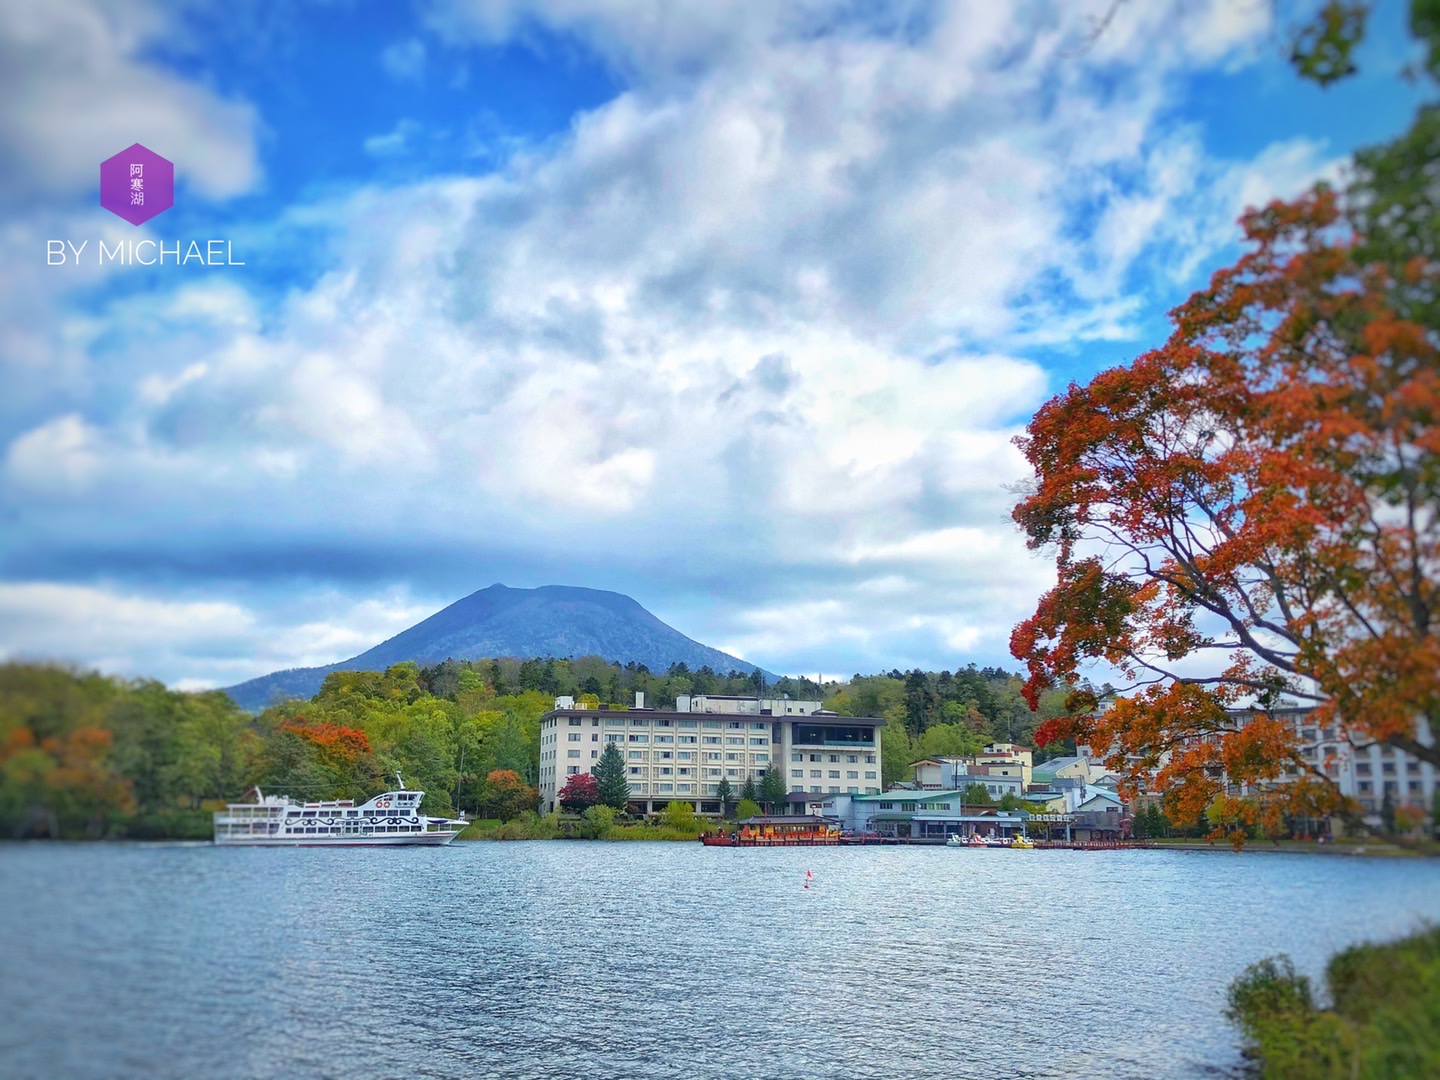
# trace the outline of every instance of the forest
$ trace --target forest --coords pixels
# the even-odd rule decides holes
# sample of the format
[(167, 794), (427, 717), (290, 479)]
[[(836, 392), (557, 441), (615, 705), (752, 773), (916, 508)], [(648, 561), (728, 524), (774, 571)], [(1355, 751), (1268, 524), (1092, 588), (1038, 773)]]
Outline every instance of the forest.
[[(0, 835), (11, 837), (107, 838), (209, 837), (211, 810), (259, 789), (301, 799), (366, 798), (393, 786), (398, 771), (407, 786), (424, 790), (426, 811), (507, 817), (534, 806), (539, 754), (539, 719), (562, 693), (624, 707), (641, 691), (649, 707), (672, 708), (678, 694), (753, 694), (762, 689), (757, 676), (674, 665), (663, 673), (593, 657), (446, 661), (430, 668), (402, 662), (382, 672), (332, 672), (314, 698), (276, 703), (255, 716), (240, 709), (222, 691), (179, 692), (150, 679), (130, 680), (52, 665), (17, 663), (0, 664)], [(883, 718), (883, 778), (886, 785), (909, 777), (908, 763), (925, 754), (970, 754), (995, 739), (1032, 745), (1036, 726), (1061, 712), (1066, 691), (1047, 694), (1033, 713), (1021, 695), (1022, 678), (1000, 669), (969, 666), (955, 672), (893, 671), (820, 684), (807, 678), (783, 678), (762, 688), (765, 695), (820, 700), (839, 714)], [(1053, 742), (1040, 756), (1066, 752), (1067, 746)]]

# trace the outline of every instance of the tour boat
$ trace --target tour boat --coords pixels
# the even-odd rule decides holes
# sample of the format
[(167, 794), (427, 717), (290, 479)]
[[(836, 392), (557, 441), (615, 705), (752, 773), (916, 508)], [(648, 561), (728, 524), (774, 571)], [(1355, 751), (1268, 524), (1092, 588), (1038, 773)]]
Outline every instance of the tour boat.
[(468, 823), (465, 819), (426, 816), (419, 811), (424, 792), (407, 790), (398, 772), (396, 776), (399, 789), (382, 793), (357, 806), (353, 800), (297, 802), (280, 795), (264, 795), (256, 788), (256, 803), (236, 803), (214, 813), (214, 842), (218, 845), (276, 846), (364, 846), (441, 845), (450, 843)]

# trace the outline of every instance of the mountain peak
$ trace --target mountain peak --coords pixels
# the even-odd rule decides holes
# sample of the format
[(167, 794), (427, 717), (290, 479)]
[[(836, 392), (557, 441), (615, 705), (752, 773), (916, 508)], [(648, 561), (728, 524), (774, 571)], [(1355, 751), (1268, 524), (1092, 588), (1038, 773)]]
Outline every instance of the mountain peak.
[(610, 661), (642, 663), (656, 671), (681, 661), (693, 668), (708, 666), (718, 671), (754, 671), (756, 665), (699, 643), (661, 621), (631, 597), (617, 592), (565, 585), (546, 585), (531, 589), (512, 588), (498, 582), (466, 596), (389, 639), (353, 657), (322, 667), (276, 672), (226, 689), (243, 708), (258, 709), (280, 698), (313, 696), (328, 673), (337, 670), (380, 670), (406, 660), (429, 666), (449, 658), (460, 660), (502, 656), (525, 657), (598, 655)]

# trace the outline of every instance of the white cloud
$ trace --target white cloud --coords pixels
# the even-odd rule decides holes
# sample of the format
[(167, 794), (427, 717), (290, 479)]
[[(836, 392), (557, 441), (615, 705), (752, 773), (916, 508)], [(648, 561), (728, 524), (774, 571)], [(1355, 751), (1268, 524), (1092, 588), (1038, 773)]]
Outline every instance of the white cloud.
[(0, 582), (0, 660), (81, 662), (111, 675), (158, 677), (189, 690), (228, 685), (284, 667), (320, 665), (353, 656), (434, 612), (438, 607), (393, 591), (358, 602), (329, 591), (309, 589), (282, 602), (270, 601), (261, 610), (236, 601), (157, 598), (114, 586), (65, 585), (41, 582)]
[(392, 77), (400, 81), (419, 81), (424, 75), (426, 64), (426, 49), (423, 42), (414, 37), (391, 45), (383, 50), (380, 58), (382, 68)]
[(166, 71), (145, 59), (146, 50), (172, 33), (166, 9), (143, 0), (52, 0), (45, 3), (0, 4), (0, 145), (8, 161), (7, 184), (30, 195), (72, 194), (94, 188), (99, 162), (137, 141), (175, 162), (177, 182), (213, 199), (248, 192), (260, 178), (255, 143), (257, 118), (253, 108)]
[[(1323, 166), (1320, 146), (1297, 140), (1243, 162), (1208, 157), (1203, 138), (1174, 115), (1177, 76), (1199, 66), (1235, 63), (1266, 29), (1265, 5), (1130, 5), (1086, 55), (1070, 56), (1087, 12), (1067, 6), (978, 3), (908, 8), (845, 22), (829, 4), (677, 5), (654, 0), (542, 0), (534, 5), (456, 0), (430, 5), (430, 27), (453, 42), (521, 39), (537, 24), (572, 35), (607, 58), (630, 82), (614, 100), (576, 118), (566, 137), (517, 149), (495, 174), (362, 190), (287, 211), (282, 227), (305, 226), (309, 257), (334, 268), (270, 305), (219, 288), (181, 293), (143, 325), (121, 309), (104, 315), (128, 342), (107, 357), (107, 413), (67, 410), (10, 445), (5, 492), (88, 483), (95, 516), (147, 508), (134, 537), (105, 536), (125, 557), (182, 560), (193, 549), (229, 558), (235, 533), (266, 550), (318, 550), (310, 563), (266, 572), (326, 575), (334, 553), (398, 560), (397, 543), (433, 544), (460, 568), (507, 562), (546, 582), (650, 585), (627, 590), (690, 633), (766, 663), (823, 663), (838, 651), (896, 665), (974, 649), (996, 659), (1047, 577), (1008, 522), (1009, 485), (1026, 472), (1010, 438), (1052, 386), (1029, 348), (1128, 339), (1155, 297), (1137, 276), (1188, 275), (1232, 238), (1241, 199), (1293, 189)], [(72, 518), (26, 518), (33, 551), (66, 544)], [(281, 634), (273, 667), (309, 663), (319, 650)], [(406, 122), (365, 144), (377, 155), (408, 145)], [(708, 611), (698, 598), (724, 593), (728, 611)], [(303, 636), (348, 648), (326, 637), (327, 618)]]

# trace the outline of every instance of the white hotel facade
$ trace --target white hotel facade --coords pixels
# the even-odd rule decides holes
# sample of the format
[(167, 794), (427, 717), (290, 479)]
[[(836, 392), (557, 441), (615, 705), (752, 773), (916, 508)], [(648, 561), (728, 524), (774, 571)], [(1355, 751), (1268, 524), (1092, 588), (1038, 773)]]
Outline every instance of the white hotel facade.
[(720, 813), (715, 791), (721, 780), (728, 780), (736, 796), (747, 778), (758, 780), (772, 763), (783, 769), (790, 793), (806, 792), (818, 795), (880, 793), (882, 719), (846, 717), (823, 710), (819, 701), (709, 695), (679, 695), (674, 711), (645, 708), (643, 694), (637, 693), (634, 708), (585, 706), (568, 697), (557, 697), (554, 709), (541, 717), (539, 787), (543, 812), (556, 809), (558, 793), (569, 776), (591, 771), (607, 743), (616, 743), (624, 756), (632, 808), (640, 813), (659, 812), (671, 801), (687, 801), (703, 814)]

